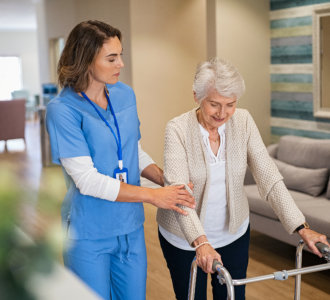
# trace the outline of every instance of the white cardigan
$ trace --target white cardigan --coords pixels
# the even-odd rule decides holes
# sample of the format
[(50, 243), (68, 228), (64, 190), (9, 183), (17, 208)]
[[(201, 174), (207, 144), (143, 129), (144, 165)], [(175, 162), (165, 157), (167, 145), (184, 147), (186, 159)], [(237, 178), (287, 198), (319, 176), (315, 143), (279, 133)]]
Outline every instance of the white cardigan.
[[(273, 161), (269, 156), (255, 123), (248, 111), (243, 109), (236, 109), (236, 111), (226, 124), (226, 184), (229, 219), (229, 232), (234, 234), (249, 214), (248, 201), (243, 186), (247, 165), (249, 166), (258, 186), (261, 198), (269, 202), (271, 206), (287, 231), (291, 233), (300, 225), (305, 222), (305, 218), (297, 206), (283, 183), (283, 179)], [(166, 127), (164, 157), (164, 170), (165, 184), (170, 185), (186, 184), (192, 182), (194, 186), (193, 194), (196, 201), (196, 209), (181, 207), (188, 212), (188, 216), (181, 215), (171, 210), (157, 209), (157, 221), (165, 229), (181, 237), (185, 237), (190, 244), (198, 237), (205, 234), (202, 226), (206, 209), (206, 202), (209, 185), (209, 171), (207, 166), (206, 151), (200, 131), (195, 109), (170, 120)]]

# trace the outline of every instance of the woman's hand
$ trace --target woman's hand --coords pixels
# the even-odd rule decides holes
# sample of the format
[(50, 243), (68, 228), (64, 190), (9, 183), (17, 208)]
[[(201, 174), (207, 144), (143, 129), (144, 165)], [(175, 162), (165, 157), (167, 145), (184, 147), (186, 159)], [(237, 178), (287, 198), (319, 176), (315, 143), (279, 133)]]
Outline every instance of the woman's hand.
[(195, 201), (193, 197), (184, 187), (184, 185), (180, 185), (178, 186), (167, 186), (162, 188), (154, 189), (153, 192), (154, 194), (153, 199), (150, 203), (160, 208), (173, 210), (181, 214), (185, 215), (189, 214), (186, 211), (176, 205), (181, 205), (195, 209)]
[[(207, 242), (206, 236), (201, 236), (193, 242), (193, 244), (196, 248), (197, 245), (196, 254), (196, 261), (198, 266), (206, 273), (214, 273), (213, 269), (212, 268), (214, 259), (215, 260), (216, 260), (223, 264), (221, 258), (220, 254), (214, 250), (214, 249), (210, 244), (206, 243), (207, 244), (203, 244), (201, 243)], [(202, 245), (200, 246), (198, 248), (198, 245)]]
[(317, 242), (321, 242), (329, 246), (330, 248), (330, 244), (329, 244), (325, 235), (319, 233), (312, 230), (308, 228), (304, 228), (300, 230), (299, 229), (298, 233), (312, 252), (320, 257), (322, 257), (322, 255), (319, 251), (315, 245)]

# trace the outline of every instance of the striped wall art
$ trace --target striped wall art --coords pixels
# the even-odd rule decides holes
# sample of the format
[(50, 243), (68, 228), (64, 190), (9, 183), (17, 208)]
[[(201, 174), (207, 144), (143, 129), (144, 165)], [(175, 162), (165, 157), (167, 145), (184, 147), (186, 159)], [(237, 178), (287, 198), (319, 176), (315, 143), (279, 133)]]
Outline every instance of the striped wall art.
[(272, 142), (277, 142), (280, 136), (288, 134), (315, 138), (330, 139), (330, 119), (316, 119), (313, 115), (313, 63), (312, 59), (313, 55), (312, 38), (312, 13), (314, 8), (322, 8), (330, 5), (330, 0), (325, 1), (319, 0), (298, 0), (294, 1), (284, 0), (270, 0), (271, 58), (271, 126)]

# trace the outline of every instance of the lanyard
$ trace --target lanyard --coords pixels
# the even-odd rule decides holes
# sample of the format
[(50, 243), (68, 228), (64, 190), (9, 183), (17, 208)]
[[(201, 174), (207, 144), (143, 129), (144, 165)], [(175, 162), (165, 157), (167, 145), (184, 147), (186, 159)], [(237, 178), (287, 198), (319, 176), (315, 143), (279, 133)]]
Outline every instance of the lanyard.
[(117, 138), (115, 133), (110, 125), (95, 105), (88, 97), (84, 92), (80, 92), (86, 100), (90, 103), (95, 110), (99, 116), (110, 130), (114, 137), (117, 145), (118, 151), (118, 161), (119, 167), (122, 171), (123, 168), (122, 151), (121, 139), (118, 122), (114, 111), (108, 94), (105, 87), (104, 92), (111, 112), (113, 116), (115, 125), (116, 126), (118, 138)]

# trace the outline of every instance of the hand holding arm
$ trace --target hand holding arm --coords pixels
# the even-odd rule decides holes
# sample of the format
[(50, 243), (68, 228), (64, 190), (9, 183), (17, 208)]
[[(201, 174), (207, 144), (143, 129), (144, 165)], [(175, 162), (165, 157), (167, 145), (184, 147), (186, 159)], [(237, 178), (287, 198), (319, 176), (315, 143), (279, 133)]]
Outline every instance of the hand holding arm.
[(78, 157), (61, 159), (62, 164), (67, 173), (72, 179), (76, 186), (82, 194), (111, 201), (128, 202), (143, 202), (150, 203), (158, 207), (174, 210), (182, 214), (186, 214), (183, 209), (178, 207), (177, 205), (187, 206), (193, 208), (195, 207), (195, 203), (194, 199), (188, 191), (184, 189), (184, 185), (175, 186), (171, 186), (163, 188), (154, 189), (136, 186), (123, 183), (118, 180), (106, 175), (99, 173), (97, 169), (95, 168), (91, 157), (87, 156), (85, 157)]
[(186, 189), (185, 191), (184, 185), (161, 187), (163, 188), (154, 189), (142, 187), (137, 187), (132, 185), (126, 184), (121, 182), (119, 193), (116, 201), (123, 202), (142, 202), (149, 203), (157, 207), (165, 209), (171, 209), (183, 215), (187, 215), (186, 211), (176, 205), (180, 205), (192, 208), (196, 207), (195, 206), (195, 201), (194, 199)]

